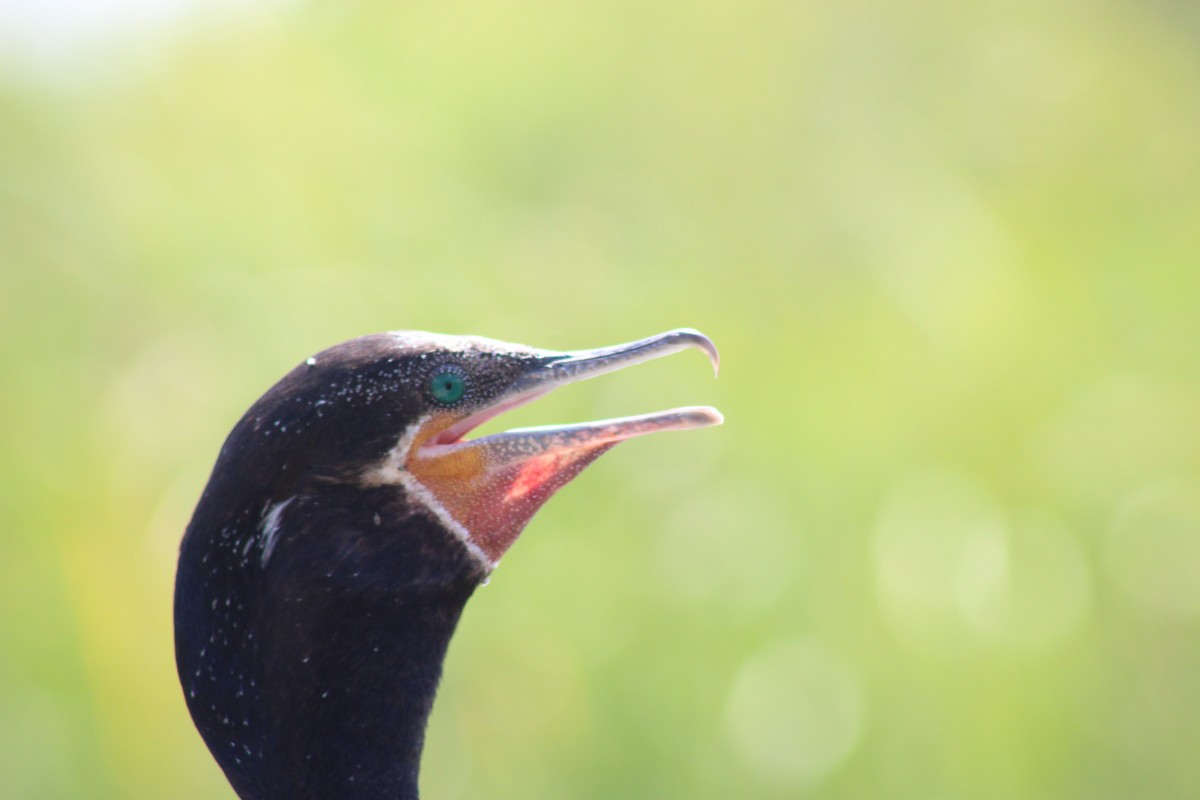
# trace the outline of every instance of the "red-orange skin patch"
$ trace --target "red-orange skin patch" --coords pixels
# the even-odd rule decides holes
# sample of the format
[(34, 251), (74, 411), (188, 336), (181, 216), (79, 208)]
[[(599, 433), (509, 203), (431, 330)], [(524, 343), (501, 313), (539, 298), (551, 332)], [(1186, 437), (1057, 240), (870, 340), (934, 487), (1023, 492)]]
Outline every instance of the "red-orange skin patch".
[(433, 496), (446, 512), (465, 529), (472, 541), (495, 563), (512, 544), (529, 521), (545, 501), (615, 443), (611, 441), (592, 445), (572, 442), (570, 446), (538, 453), (525, 458), (501, 458), (484, 443), (436, 455), (422, 454), (419, 448), (431, 438), (458, 420), (451, 414), (438, 414), (428, 420), (414, 438), (406, 462), (406, 468)]
[(510, 502), (521, 499), (536, 489), (550, 481), (554, 476), (559, 459), (558, 454), (550, 453), (531, 458), (520, 469), (504, 497), (505, 502)]

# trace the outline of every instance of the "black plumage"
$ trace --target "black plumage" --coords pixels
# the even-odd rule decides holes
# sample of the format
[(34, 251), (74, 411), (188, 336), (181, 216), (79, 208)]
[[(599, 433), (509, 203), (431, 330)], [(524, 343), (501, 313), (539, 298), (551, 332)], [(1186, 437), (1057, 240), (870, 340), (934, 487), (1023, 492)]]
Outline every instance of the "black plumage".
[(466, 602), (540, 505), (593, 459), (623, 438), (657, 430), (697, 427), (721, 421), (712, 409), (683, 409), (635, 418), (502, 434), (466, 441), (465, 433), (491, 416), (569, 382), (687, 347), (703, 348), (716, 363), (712, 343), (693, 331), (677, 331), (617, 348), (565, 354), (474, 338), (412, 333), (381, 334), (353, 340), (311, 357), (276, 384), (238, 422), (225, 443), (181, 544), (175, 599), (176, 655), (182, 687), (195, 724), (239, 796), (245, 800), (357, 798), (415, 798), (423, 736), (447, 646)]

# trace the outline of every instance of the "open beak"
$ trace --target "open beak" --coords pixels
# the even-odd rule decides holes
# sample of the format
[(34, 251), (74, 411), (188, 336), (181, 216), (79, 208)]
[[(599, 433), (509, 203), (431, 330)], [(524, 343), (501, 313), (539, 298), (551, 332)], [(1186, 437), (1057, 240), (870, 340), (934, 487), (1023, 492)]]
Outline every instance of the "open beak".
[(686, 407), (642, 415), (575, 424), (514, 429), (469, 440), (462, 438), (471, 430), (498, 415), (539, 397), (559, 387), (693, 347), (706, 353), (716, 373), (720, 362), (714, 343), (696, 330), (681, 329), (627, 344), (591, 350), (566, 352), (538, 351), (528, 371), (484, 408), (452, 420), (441, 414), (423, 435), (416, 435), (406, 458), (406, 469), (425, 488), (494, 566), (542, 504), (601, 454), (625, 439), (660, 431), (699, 428), (720, 424), (724, 418), (712, 407)]

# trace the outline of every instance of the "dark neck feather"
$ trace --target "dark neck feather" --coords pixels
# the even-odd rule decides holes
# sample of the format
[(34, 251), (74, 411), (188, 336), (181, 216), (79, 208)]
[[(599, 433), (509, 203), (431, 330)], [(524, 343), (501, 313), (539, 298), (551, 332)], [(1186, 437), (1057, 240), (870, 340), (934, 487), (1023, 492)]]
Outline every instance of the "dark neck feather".
[(418, 798), (418, 774), (426, 724), (432, 706), (446, 650), (466, 597), (452, 603), (450, 598), (413, 594), (384, 597), (331, 597), (317, 616), (317, 622), (283, 629), (271, 644), (265, 668), (273, 677), (263, 691), (266, 715), (270, 720), (264, 755), (267, 783), (277, 788), (266, 800), (324, 800), (328, 798)]
[(242, 800), (407, 800), (418, 797), (418, 772), (425, 731), (446, 650), (465, 603), (482, 576), (479, 567), (455, 538), (424, 514), (410, 509), (399, 490), (332, 486), (307, 489), (286, 506), (269, 560), (264, 566), (257, 544), (250, 545), (251, 559), (241, 557), (249, 537), (259, 536), (259, 513), (235, 535), (218, 535), (199, 510), (183, 544), (176, 590), (177, 661), (190, 710), (204, 738)]

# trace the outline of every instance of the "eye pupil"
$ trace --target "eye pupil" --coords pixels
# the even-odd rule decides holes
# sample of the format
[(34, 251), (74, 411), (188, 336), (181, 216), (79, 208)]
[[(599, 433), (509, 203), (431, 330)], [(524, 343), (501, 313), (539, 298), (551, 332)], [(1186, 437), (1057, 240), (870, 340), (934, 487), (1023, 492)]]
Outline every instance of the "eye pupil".
[(457, 402), (465, 392), (465, 379), (455, 371), (443, 371), (434, 376), (431, 382), (431, 392), (435, 400), (440, 403), (448, 405)]

